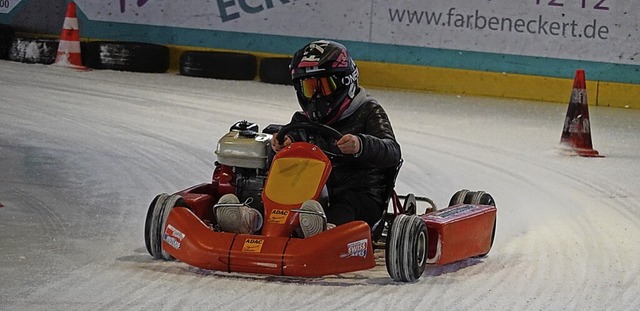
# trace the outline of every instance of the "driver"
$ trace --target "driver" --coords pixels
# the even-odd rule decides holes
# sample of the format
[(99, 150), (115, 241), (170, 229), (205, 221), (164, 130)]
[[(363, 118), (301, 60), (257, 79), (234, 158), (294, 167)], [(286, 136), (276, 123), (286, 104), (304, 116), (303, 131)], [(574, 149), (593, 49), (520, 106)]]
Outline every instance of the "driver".
[[(299, 213), (301, 230), (304, 237), (310, 237), (332, 227), (356, 220), (362, 220), (373, 226), (382, 216), (390, 182), (386, 173), (389, 169), (394, 170), (401, 160), (401, 150), (396, 140), (387, 114), (377, 101), (358, 85), (358, 68), (344, 46), (336, 42), (324, 40), (319, 40), (308, 44), (294, 54), (291, 63), (292, 80), (299, 104), (302, 110), (294, 113), (290, 123), (313, 122), (328, 125), (344, 135), (331, 146), (326, 146), (327, 142), (321, 137), (313, 136), (303, 130), (288, 133), (284, 143), (280, 145), (274, 135), (271, 143), (272, 149), (277, 152), (289, 145), (294, 141), (310, 141), (325, 149), (337, 148), (346, 157), (332, 157), (332, 170), (327, 183), (329, 202), (325, 208), (317, 201), (311, 200), (304, 202), (300, 209), (313, 213)], [(240, 233), (254, 233), (261, 228), (263, 218), (258, 211), (247, 206), (230, 206), (216, 208), (216, 215), (218, 223), (224, 231)], [(237, 197), (231, 193), (220, 198), (219, 203), (229, 203), (241, 205)]]
[[(390, 181), (385, 173), (390, 169), (394, 169), (401, 159), (401, 150), (396, 140), (388, 117), (381, 105), (358, 84), (358, 68), (343, 45), (333, 41), (321, 40), (307, 44), (293, 55), (291, 66), (292, 80), (299, 104), (302, 110), (294, 113), (290, 123), (315, 122), (328, 125), (344, 135), (335, 144), (341, 153), (349, 156), (331, 158), (333, 167), (327, 183), (329, 203), (324, 209), (318, 202), (311, 200), (304, 203), (300, 209), (318, 212), (316, 213), (299, 213), (302, 232), (306, 238), (327, 229), (327, 221), (329, 228), (355, 220), (362, 220), (373, 226), (381, 217), (387, 206), (383, 206), (389, 194), (387, 188)], [(276, 152), (296, 141), (309, 141), (319, 144), (325, 143), (321, 137), (306, 137), (304, 130), (288, 134), (282, 145), (273, 136), (272, 148)], [(322, 218), (321, 213), (326, 214), (326, 222)]]

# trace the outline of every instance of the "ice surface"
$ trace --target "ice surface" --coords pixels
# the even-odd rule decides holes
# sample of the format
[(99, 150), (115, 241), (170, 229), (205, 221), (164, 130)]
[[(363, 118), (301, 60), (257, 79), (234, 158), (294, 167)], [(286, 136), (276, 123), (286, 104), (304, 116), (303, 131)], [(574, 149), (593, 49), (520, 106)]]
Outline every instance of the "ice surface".
[(561, 155), (557, 149), (567, 106), (559, 104), (371, 89), (390, 115), (405, 161), (397, 186), (399, 192), (427, 196), (443, 207), (455, 191), (464, 188), (492, 193), (499, 207), (496, 240), (489, 256), (439, 267), (428, 267), (419, 282), (408, 284), (393, 283), (382, 264), (372, 270), (314, 279), (283, 278), (205, 271), (179, 263), (152, 260), (144, 246), (143, 229), (148, 203), (160, 192), (174, 192), (210, 179), (216, 143), (235, 121), (246, 119), (263, 127), (271, 123), (286, 123), (297, 106), (292, 87), (248, 81), (228, 81), (185, 77), (174, 74), (144, 74), (109, 71), (78, 71), (67, 68), (0, 61), (0, 202), (5, 206), (0, 208), (0, 310), (181, 310), (565, 310), (640, 310), (640, 208), (640, 111), (601, 107), (590, 107), (594, 147), (606, 158), (584, 158)]

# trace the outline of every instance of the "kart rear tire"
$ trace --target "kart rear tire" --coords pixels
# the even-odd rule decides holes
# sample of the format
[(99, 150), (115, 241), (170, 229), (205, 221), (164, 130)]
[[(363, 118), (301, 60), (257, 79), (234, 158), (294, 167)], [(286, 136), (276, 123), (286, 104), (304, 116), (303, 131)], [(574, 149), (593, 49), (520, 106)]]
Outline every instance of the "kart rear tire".
[(417, 211), (417, 204), (416, 199), (414, 194), (410, 193), (408, 194), (407, 194), (403, 204), (403, 209), (405, 214), (411, 215), (415, 215)]
[(449, 205), (450, 206), (461, 204), (473, 204), (490, 205), (495, 206), (495, 201), (491, 195), (483, 191), (471, 191), (464, 189), (455, 193), (450, 200)]
[(400, 214), (394, 219), (386, 242), (385, 255), (386, 267), (389, 274), (395, 281), (406, 282), (413, 282), (420, 278), (426, 267), (428, 248), (428, 234), (426, 225), (422, 219), (415, 215), (410, 215)]
[[(451, 199), (449, 206), (460, 204), (475, 204), (488, 205), (495, 206), (495, 202), (493, 198), (490, 194), (483, 191), (471, 191), (464, 189), (455, 193)], [(478, 258), (486, 257), (491, 249), (494, 242), (496, 229), (496, 225), (497, 221), (495, 221), (493, 226), (489, 252), (473, 257)]]
[(175, 259), (162, 249), (162, 236), (170, 210), (177, 206), (187, 206), (183, 198), (179, 195), (171, 195), (163, 193), (156, 196), (151, 203), (148, 210), (145, 223), (145, 230), (144, 234), (145, 240), (145, 245), (150, 255), (156, 259), (160, 259), (170, 261)]
[(478, 258), (483, 258), (487, 256), (491, 249), (493, 245), (495, 237), (497, 220), (495, 221), (493, 226), (491, 240), (489, 249), (486, 253), (475, 256), (473, 257)]
[(450, 206), (461, 204), (463, 204), (466, 197), (466, 196), (470, 191), (466, 189), (461, 189), (463, 190), (458, 191), (454, 194), (450, 200), (449, 205)]

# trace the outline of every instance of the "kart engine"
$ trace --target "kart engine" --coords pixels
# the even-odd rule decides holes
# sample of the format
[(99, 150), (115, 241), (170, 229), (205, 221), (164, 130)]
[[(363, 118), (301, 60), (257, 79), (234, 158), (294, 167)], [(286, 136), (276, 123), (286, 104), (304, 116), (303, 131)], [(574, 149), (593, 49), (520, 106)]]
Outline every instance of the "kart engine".
[(277, 132), (281, 126), (277, 125), (270, 125), (264, 129), (262, 133), (258, 133), (258, 125), (247, 121), (240, 121), (232, 125), (229, 132), (219, 139), (215, 153), (218, 158), (217, 164), (232, 167), (233, 175), (231, 182), (236, 194), (241, 202), (245, 202), (248, 198), (252, 198), (251, 207), (258, 209), (261, 213), (264, 210), (261, 198), (261, 195), (268, 172), (270, 161), (273, 155), (271, 149), (270, 144), (273, 134)]

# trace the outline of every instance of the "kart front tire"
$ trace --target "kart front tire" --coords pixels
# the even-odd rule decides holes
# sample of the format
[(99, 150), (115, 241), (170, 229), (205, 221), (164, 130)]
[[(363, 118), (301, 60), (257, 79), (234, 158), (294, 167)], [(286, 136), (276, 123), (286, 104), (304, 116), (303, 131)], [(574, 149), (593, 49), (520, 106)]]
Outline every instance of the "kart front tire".
[(415, 215), (411, 215), (399, 214), (393, 221), (386, 243), (385, 255), (386, 267), (389, 274), (395, 281), (406, 282), (413, 282), (420, 278), (426, 267), (428, 247), (428, 235), (426, 225), (422, 219)]
[(171, 195), (163, 193), (156, 196), (151, 203), (148, 210), (145, 223), (145, 230), (144, 234), (145, 240), (145, 245), (150, 255), (156, 259), (160, 259), (169, 261), (175, 259), (162, 249), (162, 236), (170, 210), (177, 206), (187, 206), (180, 195)]

